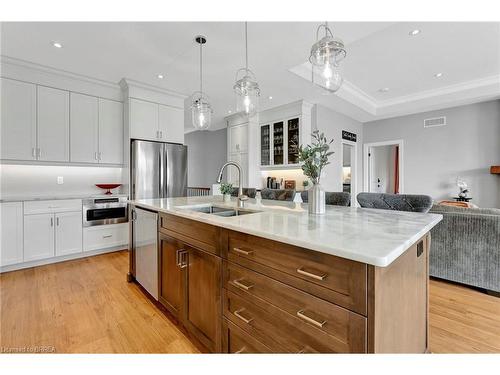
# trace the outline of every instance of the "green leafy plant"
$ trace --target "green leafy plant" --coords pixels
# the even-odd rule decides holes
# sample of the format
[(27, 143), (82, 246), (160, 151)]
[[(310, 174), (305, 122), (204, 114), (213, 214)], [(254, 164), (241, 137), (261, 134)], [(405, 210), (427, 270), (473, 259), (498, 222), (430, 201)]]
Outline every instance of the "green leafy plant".
[(233, 187), (232, 183), (221, 183), (220, 188), (220, 190), (223, 195), (227, 194), (231, 194)]
[(304, 180), (302, 183), (303, 187), (305, 188), (309, 185), (309, 181), (308, 180)]
[(299, 148), (299, 161), (304, 174), (311, 180), (313, 184), (320, 184), (321, 173), (324, 167), (330, 163), (328, 159), (334, 152), (330, 151), (330, 145), (333, 141), (333, 139), (329, 141), (324, 134), (316, 130), (311, 134), (312, 138), (312, 142), (311, 145), (301, 146)]

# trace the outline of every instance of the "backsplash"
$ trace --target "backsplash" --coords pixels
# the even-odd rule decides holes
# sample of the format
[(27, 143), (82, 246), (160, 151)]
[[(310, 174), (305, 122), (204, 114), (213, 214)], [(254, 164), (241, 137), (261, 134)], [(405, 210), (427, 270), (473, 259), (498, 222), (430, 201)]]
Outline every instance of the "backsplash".
[[(122, 168), (100, 167), (58, 166), (30, 165), (5, 165), (0, 165), (0, 197), (4, 199), (9, 198), (24, 197), (65, 196), (102, 194), (104, 191), (95, 186), (96, 183), (122, 183)], [(58, 185), (58, 177), (63, 177), (63, 183)], [(119, 193), (123, 190), (120, 188), (113, 190), (114, 193)]]

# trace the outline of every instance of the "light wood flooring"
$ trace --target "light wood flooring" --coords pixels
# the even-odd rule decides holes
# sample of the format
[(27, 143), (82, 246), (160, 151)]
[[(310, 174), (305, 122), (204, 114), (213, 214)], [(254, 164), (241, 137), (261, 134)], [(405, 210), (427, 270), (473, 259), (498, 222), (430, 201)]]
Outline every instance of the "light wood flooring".
[[(145, 296), (136, 284), (126, 282), (126, 273), (128, 269), (128, 252), (121, 251), (108, 254), (7, 273), (0, 275), (0, 352), (16, 350), (43, 350), (61, 353), (198, 353), (199, 347), (191, 342), (180, 328), (162, 313), (152, 301)], [(430, 348), (432, 353), (443, 353), (500, 352), (500, 299), (468, 288), (439, 281), (431, 280), (430, 291)]]

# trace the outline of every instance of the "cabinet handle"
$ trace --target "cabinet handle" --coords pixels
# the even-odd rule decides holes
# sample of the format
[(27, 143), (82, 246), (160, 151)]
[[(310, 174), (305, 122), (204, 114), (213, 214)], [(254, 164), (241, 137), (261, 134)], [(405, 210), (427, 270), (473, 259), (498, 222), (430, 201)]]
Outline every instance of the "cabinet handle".
[(324, 280), (327, 276), (327, 274), (318, 275), (313, 273), (308, 272), (304, 270), (303, 271), (303, 267), (296, 269), (296, 272), (302, 275), (307, 276), (314, 279), (319, 280)]
[(97, 160), (98, 160), (98, 157), (97, 152), (94, 152), (94, 159)]
[(51, 217), (50, 222), (51, 220), (51, 224), (50, 224), (51, 226), (52, 228), (54, 223), (53, 222), (53, 217)]
[(253, 321), (253, 318), (245, 318), (245, 317), (241, 315), (241, 312), (245, 311), (245, 308), (241, 308), (241, 309), (234, 311), (234, 315), (243, 321), (247, 324), (248, 324)]
[(181, 261), (181, 259), (180, 254), (184, 251), (186, 250), (182, 249), (179, 249), (177, 250), (176, 251), (176, 265), (180, 267), (182, 266)]
[(59, 226), (59, 217), (56, 217), (56, 225)]
[(242, 279), (238, 280), (233, 280), (232, 283), (238, 287), (240, 288), (248, 291), (249, 290), (254, 286), (253, 284), (245, 285), (242, 281), (244, 280)]
[(187, 257), (188, 255), (188, 251), (183, 249), (179, 249), (176, 253), (176, 262), (178, 266), (182, 269), (182, 268), (186, 268), (188, 265), (188, 261)]
[(234, 247), (233, 250), (235, 252), (246, 255), (250, 255), (254, 252), (251, 250), (249, 251), (241, 249), (241, 248)]
[(103, 235), (103, 238), (110, 238), (113, 236), (111, 235)]
[(41, 158), (41, 148), (37, 148), (37, 150), (38, 158)]
[(244, 345), (242, 348), (235, 352), (233, 353), (236, 354), (240, 354), (245, 353), (246, 349), (246, 348)]
[(159, 139), (159, 132), (157, 129), (156, 134), (156, 138)]
[(163, 138), (163, 134), (161, 130), (160, 132), (160, 136), (161, 140)]
[(99, 161), (102, 160), (102, 152), (100, 152), (99, 151), (98, 156)]
[(36, 148), (32, 148), (32, 157), (35, 158), (36, 158)]
[(311, 318), (306, 315), (305, 314), (305, 310), (301, 310), (296, 313), (296, 314), (298, 317), (320, 328), (322, 328), (326, 323), (325, 319), (321, 322), (318, 321)]

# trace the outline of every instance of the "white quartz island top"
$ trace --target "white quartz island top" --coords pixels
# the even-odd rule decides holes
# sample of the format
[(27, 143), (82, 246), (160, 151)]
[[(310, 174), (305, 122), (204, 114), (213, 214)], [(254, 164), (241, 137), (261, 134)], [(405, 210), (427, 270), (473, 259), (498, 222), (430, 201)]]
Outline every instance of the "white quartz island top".
[(389, 265), (435, 226), (442, 219), (441, 215), (334, 206), (327, 206), (325, 215), (308, 215), (307, 204), (300, 204), (263, 199), (259, 205), (254, 198), (245, 202), (245, 209), (258, 210), (262, 212), (238, 216), (225, 217), (193, 211), (189, 208), (211, 205), (237, 207), (236, 197), (229, 203), (223, 203), (221, 196), (197, 197), (135, 200), (128, 203), (158, 212), (167, 213), (237, 231), (361, 262), (376, 266), (384, 267)]

